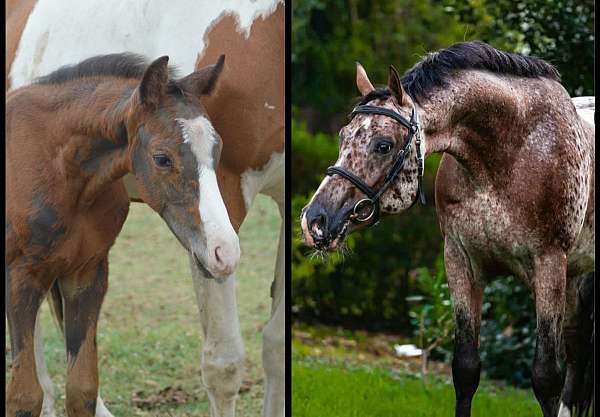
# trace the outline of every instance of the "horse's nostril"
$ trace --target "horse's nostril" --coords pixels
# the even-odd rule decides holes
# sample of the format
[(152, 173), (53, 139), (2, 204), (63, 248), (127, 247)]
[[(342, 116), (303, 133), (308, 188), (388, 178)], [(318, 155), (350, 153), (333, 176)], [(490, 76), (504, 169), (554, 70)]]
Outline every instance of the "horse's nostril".
[(315, 240), (321, 240), (325, 238), (324, 231), (326, 224), (326, 217), (322, 214), (315, 216), (310, 223), (310, 231), (313, 236)]

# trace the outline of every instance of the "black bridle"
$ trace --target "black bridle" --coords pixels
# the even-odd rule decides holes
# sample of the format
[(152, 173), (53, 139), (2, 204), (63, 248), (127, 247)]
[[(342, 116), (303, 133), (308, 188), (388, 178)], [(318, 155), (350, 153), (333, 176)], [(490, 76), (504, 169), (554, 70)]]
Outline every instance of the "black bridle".
[[(365, 183), (364, 181), (352, 173), (340, 167), (334, 166), (327, 168), (326, 175), (331, 176), (336, 174), (346, 179), (363, 192), (367, 197), (360, 200), (355, 204), (351, 218), (354, 223), (363, 223), (373, 219), (371, 226), (378, 222), (380, 214), (380, 206), (379, 201), (383, 193), (388, 190), (400, 173), (406, 160), (406, 156), (409, 154), (413, 137), (415, 138), (418, 166), (417, 172), (418, 190), (417, 195), (409, 208), (415, 204), (417, 199), (423, 204), (425, 204), (425, 198), (422, 187), (422, 181), (424, 166), (420, 148), (421, 142), (420, 126), (417, 112), (414, 105), (410, 121), (397, 112), (383, 107), (368, 105), (361, 105), (354, 108), (350, 116), (351, 120), (357, 114), (371, 114), (387, 116), (393, 119), (407, 128), (408, 132), (403, 146), (398, 153), (392, 167), (385, 177), (382, 186), (376, 191)], [(361, 216), (360, 212), (366, 207), (371, 207), (367, 215)]]

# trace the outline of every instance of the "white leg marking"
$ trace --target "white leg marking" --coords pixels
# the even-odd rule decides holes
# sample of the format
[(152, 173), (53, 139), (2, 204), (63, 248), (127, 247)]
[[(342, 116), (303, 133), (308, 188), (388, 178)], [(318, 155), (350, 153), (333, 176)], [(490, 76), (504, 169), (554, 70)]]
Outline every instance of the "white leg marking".
[(53, 384), (49, 376), (45, 360), (43, 342), (43, 335), (41, 329), (40, 318), (41, 308), (40, 308), (37, 315), (34, 333), (34, 351), (38, 380), (44, 393), (41, 417), (56, 417), (54, 409), (54, 391)]
[(100, 395), (98, 395), (96, 403), (96, 417), (114, 417), (111, 412), (107, 409)]
[(207, 279), (197, 267), (195, 262), (190, 259), (193, 280), (204, 338), (202, 353), (202, 379), (208, 394), (212, 417), (233, 417), (235, 412), (235, 401), (242, 382), (244, 363), (244, 350), (238, 317), (235, 290), (235, 278), (232, 276), (220, 284), (212, 279)]
[(571, 413), (567, 406), (564, 405), (561, 401), (557, 417), (571, 417)]

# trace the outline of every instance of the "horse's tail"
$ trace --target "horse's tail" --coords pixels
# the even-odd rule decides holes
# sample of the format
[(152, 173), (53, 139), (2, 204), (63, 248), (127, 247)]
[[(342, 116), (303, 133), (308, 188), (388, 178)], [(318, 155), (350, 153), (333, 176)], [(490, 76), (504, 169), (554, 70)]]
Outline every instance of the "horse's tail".
[(578, 360), (582, 365), (583, 374), (579, 386), (574, 387), (574, 392), (578, 393), (575, 397), (575, 401), (573, 405), (573, 417), (585, 417), (594, 416), (594, 361), (595, 331), (594, 308), (594, 289), (595, 273), (591, 273), (584, 277), (579, 287), (578, 293), (580, 309), (579, 319), (581, 320), (579, 324), (580, 337), (584, 348), (580, 350), (581, 356)]
[(50, 310), (55, 322), (62, 332), (64, 332), (64, 324), (63, 301), (59, 286), (57, 281), (55, 281), (52, 286), (48, 294), (48, 302), (50, 306)]

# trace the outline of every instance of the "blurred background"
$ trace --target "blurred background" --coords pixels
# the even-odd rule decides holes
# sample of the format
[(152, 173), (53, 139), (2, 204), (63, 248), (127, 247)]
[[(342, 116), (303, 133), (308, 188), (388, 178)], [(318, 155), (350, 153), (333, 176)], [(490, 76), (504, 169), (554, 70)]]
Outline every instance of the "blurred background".
[[(402, 74), (427, 53), (466, 40), (481, 40), (503, 50), (541, 57), (557, 67), (562, 76), (562, 83), (572, 96), (594, 95), (594, 4), (592, 0), (575, 1), (449, 0), (295, 0), (293, 4), (292, 35), (292, 173), (293, 218), (292, 288), (294, 335), (294, 362), (300, 364), (307, 358), (322, 356), (325, 348), (358, 351), (362, 340), (382, 340), (379, 356), (396, 356), (394, 346), (408, 343), (427, 351), (433, 360), (448, 365), (453, 341), (453, 322), (443, 265), (442, 244), (434, 203), (434, 180), (440, 157), (432, 156), (426, 162), (425, 188), (428, 202), (426, 207), (416, 206), (404, 214), (383, 220), (377, 227), (351, 235), (347, 241), (351, 253), (344, 257), (334, 255), (325, 260), (315, 257), (301, 242), (298, 218), (301, 210), (321, 181), (326, 168), (337, 159), (338, 147), (337, 133), (344, 124), (358, 93), (355, 84), (355, 60), (363, 64), (373, 84), (387, 84), (388, 65), (393, 64)], [(514, 277), (501, 277), (486, 289), (481, 340), (481, 356), (487, 377), (516, 387), (529, 388), (530, 368), (534, 346), (535, 317), (529, 291)], [(294, 369), (294, 396), (297, 390), (296, 379), (303, 367)], [(294, 415), (301, 415), (294, 403)]]

